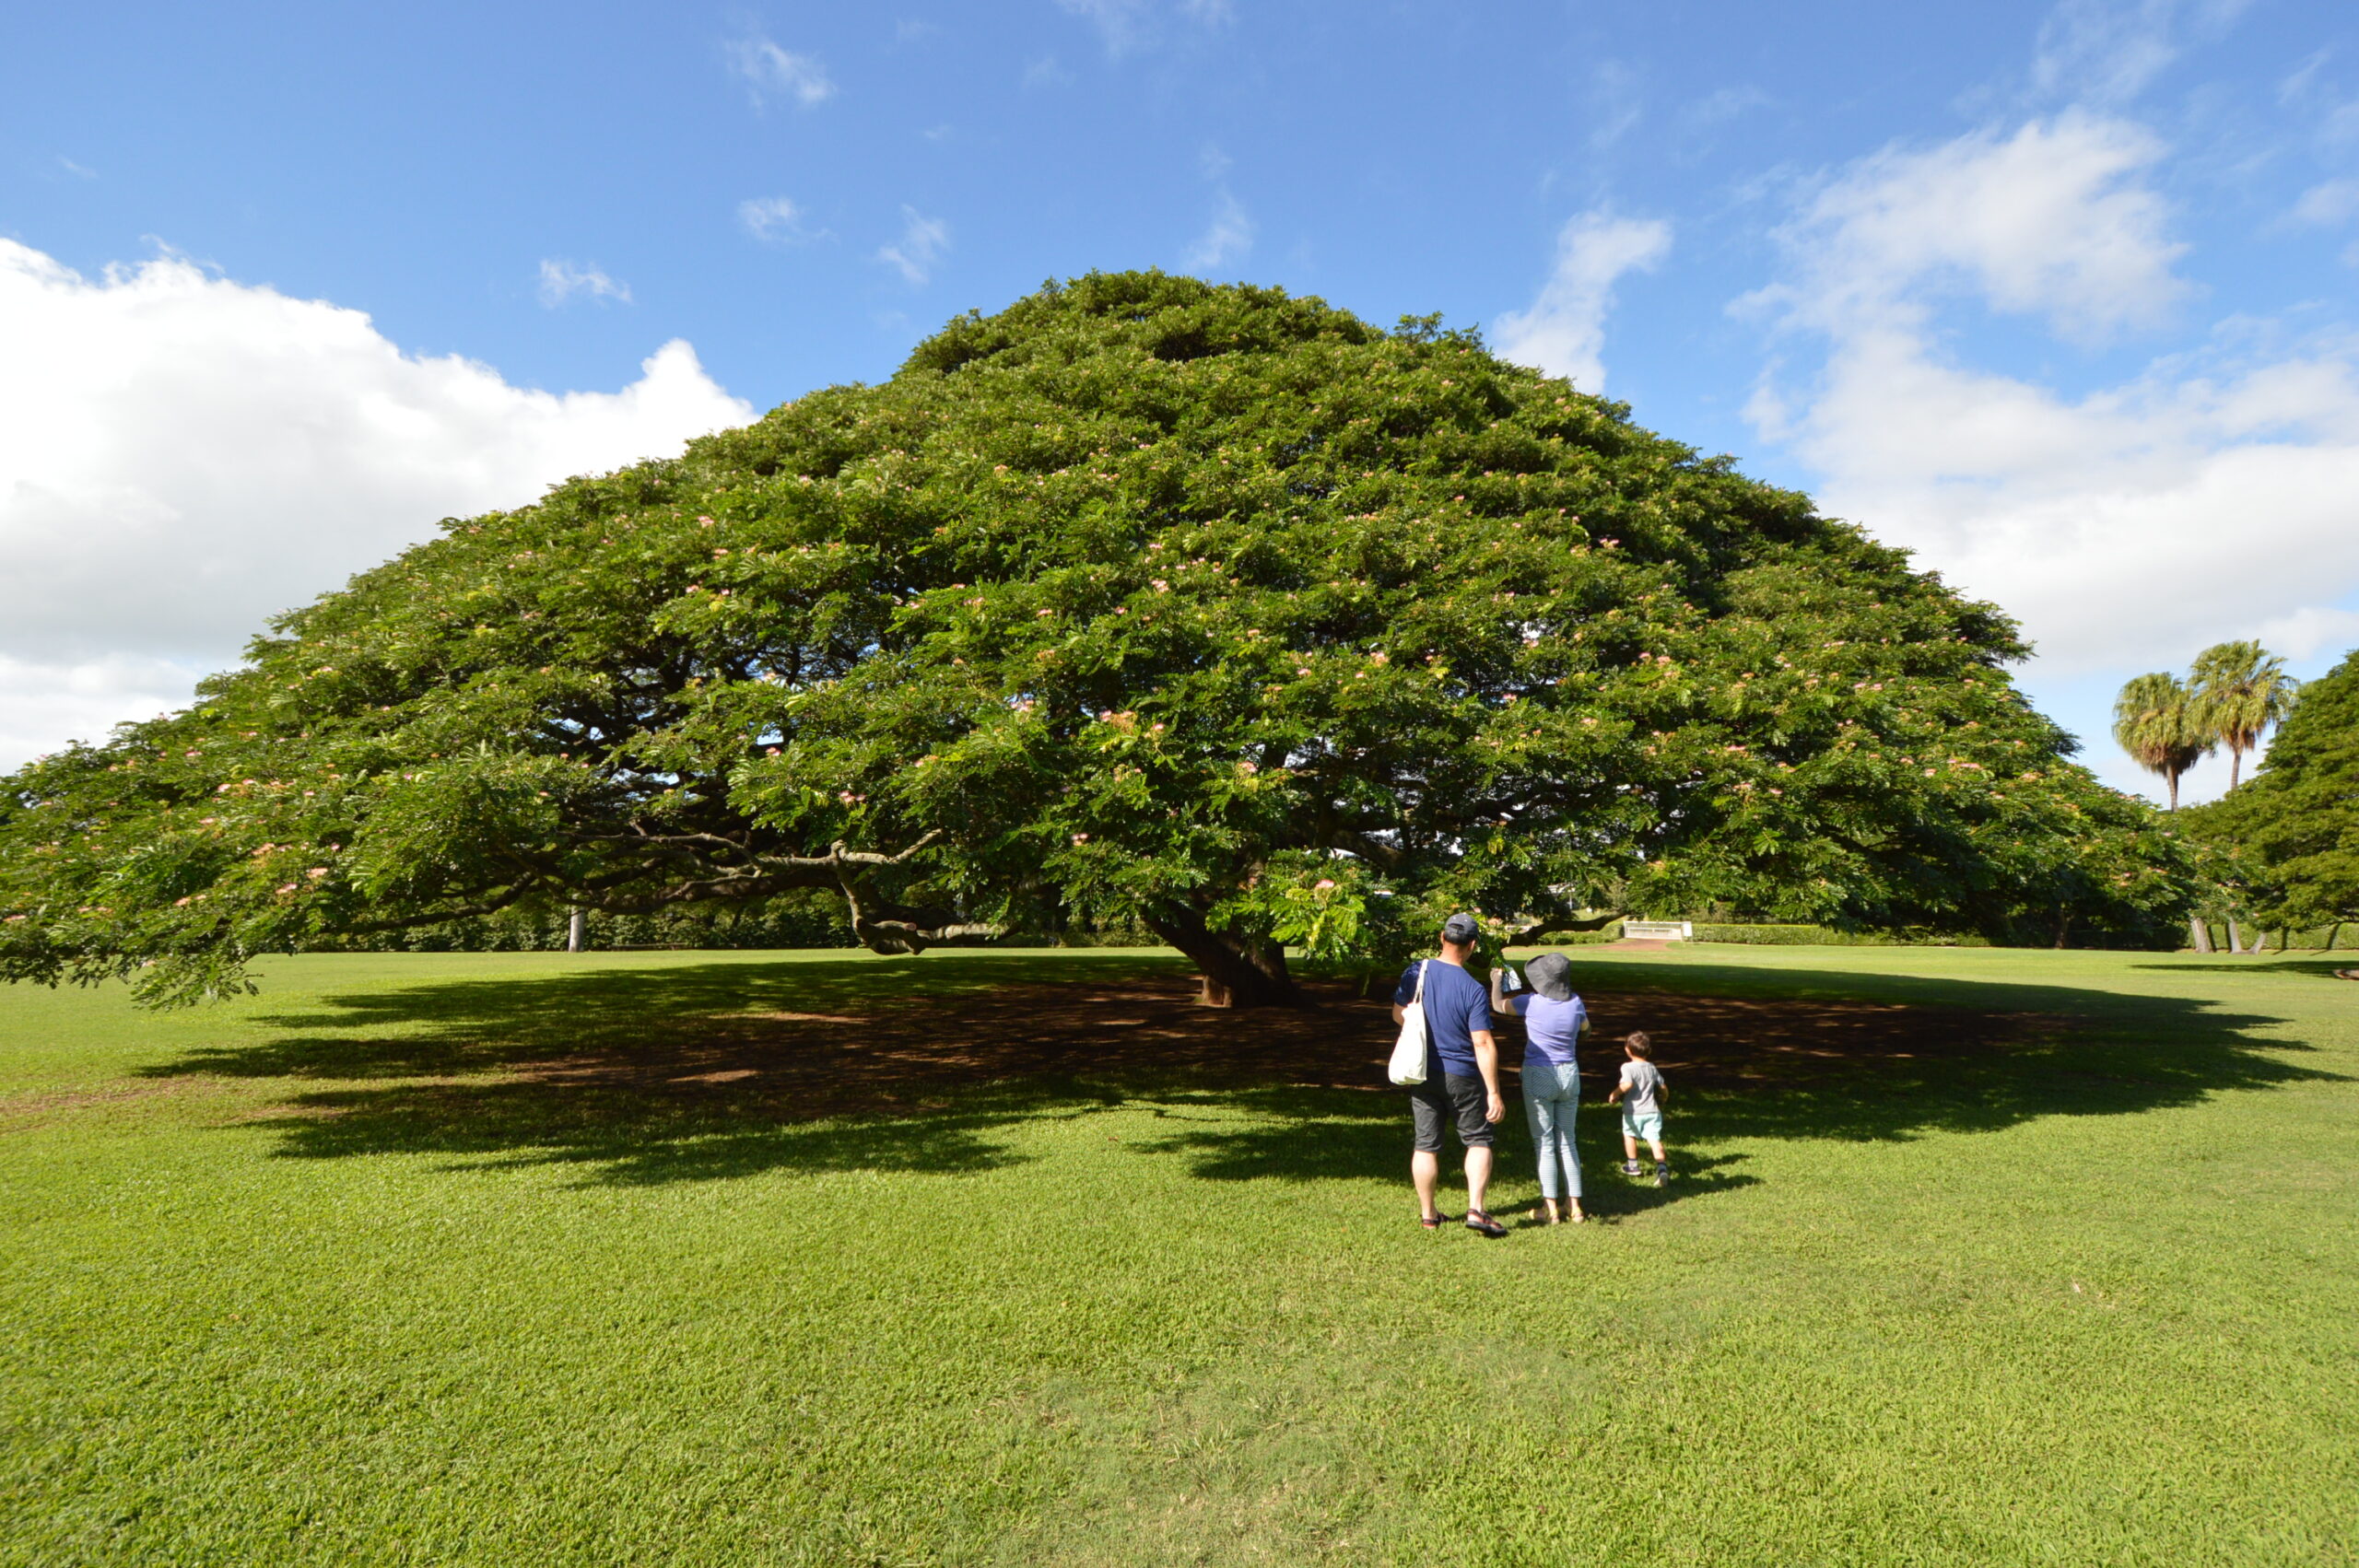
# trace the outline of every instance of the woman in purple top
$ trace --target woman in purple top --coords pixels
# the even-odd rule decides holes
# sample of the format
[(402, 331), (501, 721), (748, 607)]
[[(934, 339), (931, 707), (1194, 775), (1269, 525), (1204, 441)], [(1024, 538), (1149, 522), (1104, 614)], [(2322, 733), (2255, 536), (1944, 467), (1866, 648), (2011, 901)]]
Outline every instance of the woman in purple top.
[(1579, 1085), (1576, 1047), (1587, 1022), (1584, 1005), (1569, 986), (1569, 963), (1562, 954), (1550, 953), (1532, 959), (1523, 971), (1532, 989), (1508, 996), (1501, 991), (1501, 969), (1494, 968), (1491, 978), (1493, 1010), (1515, 1012), (1524, 1020), (1527, 1042), (1521, 1071), (1522, 1091), (1532, 1139), (1538, 1154), (1543, 1218), (1551, 1224), (1586, 1220), (1581, 1205), (1583, 1185), (1574, 1135)]

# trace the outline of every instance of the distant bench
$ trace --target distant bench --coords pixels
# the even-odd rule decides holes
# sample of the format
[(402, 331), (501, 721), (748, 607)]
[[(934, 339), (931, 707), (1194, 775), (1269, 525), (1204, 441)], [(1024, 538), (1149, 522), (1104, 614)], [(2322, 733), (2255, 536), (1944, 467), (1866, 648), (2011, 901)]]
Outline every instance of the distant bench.
[(1693, 931), (1692, 921), (1645, 921), (1625, 919), (1622, 926), (1622, 939), (1627, 941), (1684, 941), (1692, 939)]

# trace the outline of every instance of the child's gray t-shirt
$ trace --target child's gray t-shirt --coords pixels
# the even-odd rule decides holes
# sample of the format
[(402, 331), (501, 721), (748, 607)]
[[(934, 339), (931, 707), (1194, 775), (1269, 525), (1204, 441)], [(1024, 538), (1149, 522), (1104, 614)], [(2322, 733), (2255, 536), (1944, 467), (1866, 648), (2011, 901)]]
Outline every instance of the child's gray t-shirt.
[(1624, 1105), (1626, 1112), (1634, 1117), (1661, 1114), (1661, 1106), (1656, 1094), (1662, 1082), (1661, 1075), (1651, 1062), (1640, 1060), (1625, 1060), (1621, 1069), (1620, 1082), (1624, 1092)]

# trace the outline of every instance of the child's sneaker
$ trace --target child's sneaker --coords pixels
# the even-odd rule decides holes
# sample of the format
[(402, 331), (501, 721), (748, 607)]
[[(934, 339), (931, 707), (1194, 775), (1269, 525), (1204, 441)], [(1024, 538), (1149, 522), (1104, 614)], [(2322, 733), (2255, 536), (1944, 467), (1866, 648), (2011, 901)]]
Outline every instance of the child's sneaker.
[(1654, 1172), (1654, 1185), (1658, 1188), (1666, 1187), (1670, 1175), (1667, 1164), (1657, 1163)]
[(1640, 1162), (1634, 1159), (1625, 1161), (1622, 1168), (1625, 1175), (1630, 1177), (1637, 1178), (1642, 1175), (1642, 1167)]

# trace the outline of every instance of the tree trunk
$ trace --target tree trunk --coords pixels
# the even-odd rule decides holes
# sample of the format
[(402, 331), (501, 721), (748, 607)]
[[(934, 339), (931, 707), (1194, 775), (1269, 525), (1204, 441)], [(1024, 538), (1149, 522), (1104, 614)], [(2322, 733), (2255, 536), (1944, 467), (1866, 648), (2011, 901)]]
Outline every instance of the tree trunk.
[(2212, 954), (2214, 950), (2207, 922), (2201, 916), (2189, 916), (2189, 928), (2192, 949), (2199, 954)]
[(2172, 772), (2166, 775), (2168, 793), (2168, 810), (2175, 812), (2178, 804), (2179, 773)]
[(1147, 916), (1144, 922), (1163, 939), (1194, 962), (1202, 973), (1201, 1002), (1207, 1006), (1228, 1008), (1304, 1005), (1304, 1000), (1292, 980), (1282, 946), (1267, 942), (1249, 942), (1207, 928), (1192, 910)]
[(583, 911), (576, 907), (569, 911), (567, 952), (578, 954), (583, 950), (585, 931), (585, 917)]
[(2230, 787), (2231, 790), (2237, 787), (2239, 781), (2241, 758), (2243, 747), (2232, 747), (2231, 780)]
[(2053, 946), (2060, 951), (2065, 947), (2071, 919), (2071, 910), (2068, 906), (2060, 910)]
[(2228, 951), (2233, 955), (2244, 955), (2237, 920), (2232, 916), (2227, 918), (2225, 924), (2228, 937)]

